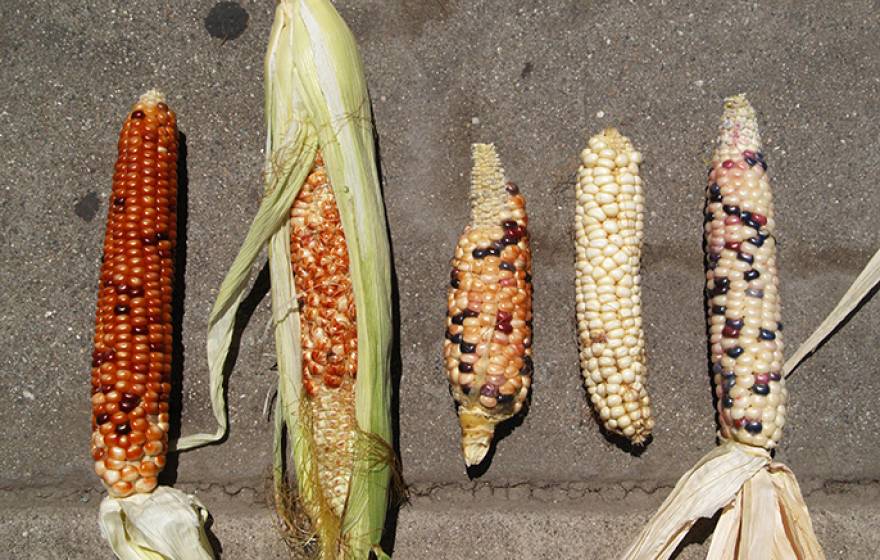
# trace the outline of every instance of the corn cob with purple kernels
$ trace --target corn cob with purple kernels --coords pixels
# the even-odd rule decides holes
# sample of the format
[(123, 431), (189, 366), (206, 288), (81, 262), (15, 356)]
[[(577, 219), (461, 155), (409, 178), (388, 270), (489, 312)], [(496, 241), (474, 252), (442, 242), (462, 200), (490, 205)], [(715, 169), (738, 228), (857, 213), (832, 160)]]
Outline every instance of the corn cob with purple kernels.
[(129, 114), (120, 135), (106, 230), (92, 362), (92, 425), (91, 452), (95, 470), (113, 497), (152, 492), (157, 484), (157, 475), (165, 465), (169, 427), (168, 400), (171, 388), (172, 324), (172, 297), (176, 235), (176, 211), (178, 140), (175, 116), (159, 92), (151, 91), (142, 97)]
[(787, 393), (782, 375), (783, 353), (776, 268), (773, 209), (771, 193), (754, 110), (743, 96), (728, 98), (708, 180), (705, 233), (707, 260), (707, 300), (711, 358), (717, 397), (721, 435), (745, 444), (773, 448), (780, 440), (785, 420)]
[(468, 466), (480, 463), (487, 453), (497, 424), (513, 416), (521, 410), (527, 398), (533, 366), (531, 355), (531, 261), (524, 199), (515, 184), (505, 182), (503, 170), (493, 144), (474, 144), (473, 149), (473, 167), (470, 193), (472, 221), (460, 238), (452, 261), (451, 286), (449, 291), (446, 338), (444, 348), (447, 373), (453, 396), (458, 404), (465, 461)]

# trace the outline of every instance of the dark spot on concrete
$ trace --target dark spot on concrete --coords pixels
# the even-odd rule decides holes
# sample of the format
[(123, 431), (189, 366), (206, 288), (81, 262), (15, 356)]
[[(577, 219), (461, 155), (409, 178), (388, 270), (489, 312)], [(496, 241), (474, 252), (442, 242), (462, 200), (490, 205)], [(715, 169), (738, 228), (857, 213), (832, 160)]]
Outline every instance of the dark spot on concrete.
[(222, 39), (225, 41), (237, 39), (246, 29), (249, 17), (248, 12), (237, 3), (229, 1), (225, 1), (217, 4), (212, 8), (204, 21), (205, 28), (211, 36)]
[(529, 60), (524, 66), (521, 72), (520, 77), (521, 79), (525, 79), (529, 77), (533, 70), (533, 63)]
[(74, 207), (75, 214), (86, 222), (91, 222), (95, 217), (98, 211), (100, 204), (100, 200), (96, 192), (91, 191), (78, 201)]

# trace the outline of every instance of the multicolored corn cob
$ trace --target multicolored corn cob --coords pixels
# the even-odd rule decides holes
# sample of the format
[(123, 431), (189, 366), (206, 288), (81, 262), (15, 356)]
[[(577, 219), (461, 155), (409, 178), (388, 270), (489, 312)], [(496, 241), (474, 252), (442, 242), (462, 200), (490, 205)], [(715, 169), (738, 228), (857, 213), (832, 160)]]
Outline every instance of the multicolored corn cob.
[(778, 444), (785, 421), (787, 394), (782, 374), (783, 353), (777, 280), (772, 198), (754, 110), (741, 95), (726, 100), (720, 135), (709, 172), (705, 218), (705, 237), (707, 256), (707, 299), (711, 357), (722, 437), (750, 445), (772, 448)]
[(705, 240), (707, 275), (707, 304), (711, 359), (718, 400), (721, 442), (682, 476), (653, 517), (621, 558), (627, 560), (668, 560), (679, 550), (683, 539), (698, 520), (720, 513), (707, 555), (709, 559), (789, 558), (803, 560), (821, 560), (825, 556), (816, 538), (808, 510), (793, 472), (783, 464), (773, 461), (770, 450), (780, 442), (787, 396), (781, 372), (783, 368), (777, 290), (773, 210), (755, 112), (743, 94), (726, 99), (718, 140), (709, 172), (706, 209)]
[(342, 517), (353, 467), (353, 458), (357, 425), (355, 414), (355, 380), (357, 372), (357, 324), (355, 300), (350, 276), (348, 250), (333, 191), (319, 151), (313, 168), (298, 194), (291, 210), (291, 260), (300, 309), (302, 361), (302, 380), (311, 413), (316, 458), (318, 465), (317, 474), (323, 496), (335, 515)]
[(642, 157), (628, 139), (612, 128), (592, 137), (582, 153), (576, 192), (576, 303), (582, 371), (594, 409), (608, 431), (624, 436), (635, 444), (643, 444), (654, 426), (646, 382), (645, 347), (641, 315), (640, 260), (643, 231), (643, 200), (639, 167)]
[(451, 284), (448, 296), (448, 311), (444, 351), (447, 373), (454, 399), (458, 404), (465, 463), (470, 466), (481, 462), (489, 449), (495, 425), (511, 417), (522, 409), (527, 397), (532, 373), (531, 259), (524, 199), (515, 184), (505, 181), (500, 161), (492, 144), (474, 144), (473, 149), (473, 167), (470, 194), (473, 219), (460, 238), (452, 261)]
[(176, 220), (178, 140), (175, 114), (169, 109), (160, 93), (151, 91), (142, 96), (129, 115), (121, 131), (105, 236), (92, 361), (92, 425), (91, 452), (95, 471), (115, 498), (150, 492), (157, 486), (157, 476), (165, 464), (169, 430), (168, 400), (171, 388), (172, 326), (172, 298)]

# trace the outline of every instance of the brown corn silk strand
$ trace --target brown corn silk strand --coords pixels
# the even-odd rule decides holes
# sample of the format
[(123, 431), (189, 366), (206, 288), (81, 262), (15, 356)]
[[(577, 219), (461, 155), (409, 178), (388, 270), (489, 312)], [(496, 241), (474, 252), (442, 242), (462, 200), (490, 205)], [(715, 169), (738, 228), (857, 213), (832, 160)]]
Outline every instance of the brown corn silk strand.
[(515, 184), (505, 182), (499, 159), (492, 144), (474, 144), (473, 149), (474, 164), (470, 192), (472, 215), (471, 223), (460, 237), (452, 262), (444, 350), (447, 375), (454, 399), (458, 403), (464, 457), (467, 465), (480, 464), (489, 449), (495, 425), (520, 412), (527, 398), (533, 369), (531, 354), (531, 259), (524, 199)]
[(348, 250), (335, 198), (319, 151), (313, 168), (291, 207), (291, 255), (295, 284), (299, 300), (301, 328), (302, 370), (305, 402), (303, 411), (308, 417), (313, 449), (317, 464), (317, 481), (320, 485), (319, 504), (304, 504), (311, 518), (318, 524), (323, 517), (320, 512), (328, 507), (337, 518), (341, 519), (345, 508), (354, 460), (357, 431), (354, 387), (357, 370), (357, 321), (354, 295), (350, 277)]
[(157, 484), (157, 476), (165, 465), (169, 427), (168, 400), (171, 389), (172, 328), (172, 299), (176, 226), (178, 139), (175, 116), (157, 92), (148, 92), (133, 108), (123, 126), (118, 143), (118, 153), (109, 205), (98, 296), (92, 365), (92, 423), (91, 452), (95, 471), (114, 498), (152, 492)]

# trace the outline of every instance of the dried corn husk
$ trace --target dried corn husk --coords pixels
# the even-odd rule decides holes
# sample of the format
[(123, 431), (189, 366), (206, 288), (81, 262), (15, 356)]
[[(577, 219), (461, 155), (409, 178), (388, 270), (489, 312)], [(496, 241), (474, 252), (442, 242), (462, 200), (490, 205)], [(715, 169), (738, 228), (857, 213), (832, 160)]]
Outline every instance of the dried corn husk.
[[(371, 109), (357, 46), (348, 27), (328, 0), (283, 0), (278, 3), (265, 62), (265, 100), (267, 133), (264, 199), (236, 259), (223, 282), (209, 321), (208, 346), (212, 402), (218, 425), (217, 432), (183, 438), (177, 448), (191, 447), (222, 438), (227, 424), (221, 376), (232, 336), (235, 315), (246, 289), (249, 274), (264, 248), (268, 247), (279, 381), (274, 453), (275, 488), (279, 496), (286, 492), (285, 463), (282, 441), (286, 428), (298, 486), (298, 498), (310, 516), (319, 544), (319, 558), (367, 558), (371, 551), (380, 558), (387, 557), (379, 546), (388, 502), (388, 491), (394, 457), (391, 442), (389, 355), (392, 337), (390, 255), (375, 156)], [(347, 243), (357, 312), (358, 362), (355, 402), (357, 427), (354, 464), (347, 503), (340, 519), (320, 499), (309, 419), (304, 407), (301, 371), (300, 323), (291, 265), (289, 219), (290, 207), (313, 164), (319, 146), (332, 185)]]

